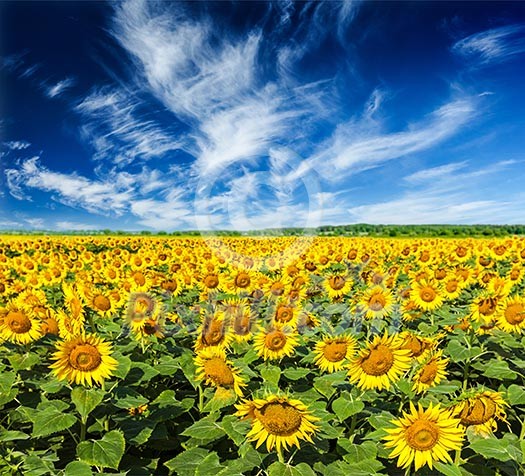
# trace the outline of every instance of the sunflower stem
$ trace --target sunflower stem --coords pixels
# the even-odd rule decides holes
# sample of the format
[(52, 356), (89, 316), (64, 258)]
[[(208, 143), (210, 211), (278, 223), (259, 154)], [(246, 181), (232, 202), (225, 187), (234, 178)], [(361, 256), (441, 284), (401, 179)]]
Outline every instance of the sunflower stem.
[(203, 391), (201, 385), (198, 385), (198, 394), (199, 400), (198, 405), (199, 413), (201, 413), (203, 412), (204, 402), (204, 396)]
[(455, 456), (454, 463), (455, 465), (459, 465), (461, 458), (461, 449), (457, 449), (455, 452)]
[(97, 329), (96, 329), (92, 313), (90, 312), (88, 312), (88, 318), (90, 327), (93, 333), (96, 333), (97, 331)]
[(410, 465), (406, 468), (405, 472), (405, 476), (410, 476), (411, 472), (411, 465)]
[(520, 440), (524, 440), (525, 438), (525, 421), (523, 422), (522, 423), (521, 430), (519, 438)]
[(279, 462), (283, 464), (286, 464), (285, 461), (281, 448), (278, 448), (277, 450), (277, 454)]
[(357, 414), (353, 414), (351, 418), (349, 432), (349, 436), (352, 436), (354, 433), (356, 428), (357, 422)]
[(85, 441), (86, 437), (87, 422), (85, 417), (83, 417), (81, 418), (80, 427), (80, 442), (81, 442)]

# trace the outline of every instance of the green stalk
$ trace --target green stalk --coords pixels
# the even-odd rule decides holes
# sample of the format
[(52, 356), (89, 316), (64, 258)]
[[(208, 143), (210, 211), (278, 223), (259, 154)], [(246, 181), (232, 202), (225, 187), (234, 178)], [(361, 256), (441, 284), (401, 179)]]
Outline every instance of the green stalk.
[(279, 462), (283, 463), (281, 464), (286, 464), (284, 458), (283, 454), (282, 453), (282, 448), (279, 447), (277, 450), (277, 454)]
[(81, 442), (85, 441), (86, 437), (87, 423), (87, 418), (83, 417), (81, 418), (80, 427), (80, 442)]

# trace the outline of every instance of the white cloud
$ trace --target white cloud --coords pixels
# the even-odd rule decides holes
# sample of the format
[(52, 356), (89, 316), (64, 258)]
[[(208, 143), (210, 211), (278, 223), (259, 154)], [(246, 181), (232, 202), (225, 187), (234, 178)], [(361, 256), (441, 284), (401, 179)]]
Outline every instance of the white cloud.
[(81, 130), (83, 137), (91, 143), (95, 150), (94, 160), (107, 160), (122, 167), (138, 160), (148, 160), (155, 157), (159, 157), (170, 151), (179, 150), (182, 145), (180, 141), (153, 120), (148, 118), (139, 111), (141, 101), (128, 92), (118, 89), (103, 88), (94, 91), (84, 99), (76, 106), (76, 110), (82, 114), (86, 121)]
[(49, 98), (54, 98), (59, 96), (64, 93), (67, 89), (71, 88), (75, 83), (74, 78), (67, 78), (58, 82), (54, 85), (47, 88), (46, 93)]
[(302, 168), (303, 173), (312, 167), (327, 179), (334, 180), (376, 167), (385, 162), (411, 154), (429, 149), (451, 137), (470, 122), (478, 113), (473, 100), (466, 98), (456, 100), (448, 103), (436, 110), (426, 118), (412, 125), (404, 131), (391, 133), (379, 133), (373, 129), (369, 131), (370, 125), (366, 118), (360, 122), (352, 122), (339, 126), (331, 137), (319, 146), (319, 150)]
[(426, 182), (443, 178), (448, 176), (453, 173), (466, 167), (468, 163), (466, 160), (461, 162), (456, 162), (436, 167), (432, 167), (427, 169), (420, 170), (404, 178), (407, 182), (414, 183), (419, 183)]
[(5, 146), (11, 150), (22, 150), (26, 149), (31, 146), (31, 143), (30, 143), (26, 141), (9, 141), (3, 143)]
[(453, 47), (453, 51), (464, 56), (470, 56), (476, 58), (481, 65), (505, 60), (515, 55), (520, 54), (525, 52), (525, 25), (508, 25), (502, 27), (496, 28), (473, 34), (455, 43)]

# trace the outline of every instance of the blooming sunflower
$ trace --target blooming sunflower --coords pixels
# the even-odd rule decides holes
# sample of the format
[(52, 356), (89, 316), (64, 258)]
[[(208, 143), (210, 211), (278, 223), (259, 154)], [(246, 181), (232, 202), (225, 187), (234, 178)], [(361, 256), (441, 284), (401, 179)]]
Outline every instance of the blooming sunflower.
[(345, 335), (335, 337), (331, 336), (325, 336), (322, 341), (317, 343), (314, 350), (315, 360), (315, 364), (323, 371), (329, 372), (331, 373), (342, 369), (348, 359), (349, 359), (354, 355), (356, 348), (356, 342), (353, 337)]
[(257, 399), (236, 405), (237, 411), (234, 415), (251, 420), (252, 426), (247, 436), (249, 441), (256, 441), (256, 449), (265, 442), (268, 451), (272, 451), (274, 446), (279, 453), (293, 444), (300, 449), (300, 439), (312, 442), (312, 436), (318, 428), (314, 425), (319, 419), (309, 412), (307, 406), (298, 400), (282, 396), (272, 395), (265, 399)]
[(464, 427), (472, 427), (476, 433), (485, 436), (492, 434), (497, 428), (497, 420), (506, 421), (506, 417), (505, 408), (508, 404), (502, 398), (501, 393), (490, 391), (483, 391), (466, 398), (452, 408), (455, 415), (460, 419), (461, 423)]
[(419, 308), (425, 311), (431, 311), (440, 307), (443, 303), (443, 293), (440, 285), (436, 281), (424, 279), (413, 283), (412, 288), (411, 298)]
[(388, 336), (387, 332), (382, 336), (376, 336), (373, 341), (368, 344), (367, 348), (363, 349), (350, 363), (348, 367), (348, 373), (350, 381), (363, 389), (389, 389), (392, 382), (399, 380), (404, 373), (410, 368), (411, 364), (410, 350), (402, 348), (403, 340), (397, 335)]
[(510, 297), (505, 300), (502, 307), (502, 312), (500, 312), (497, 318), (497, 323), (500, 329), (506, 332), (513, 332), (521, 334), (525, 326), (525, 299), (517, 296), (513, 297)]
[(41, 328), (41, 324), (40, 320), (34, 318), (29, 312), (25, 310), (15, 300), (9, 302), (6, 307), (0, 310), (0, 338), (18, 344), (28, 344), (39, 339), (43, 334)]
[(231, 320), (225, 316), (223, 312), (218, 312), (214, 315), (205, 315), (203, 318), (202, 323), (198, 330), (198, 336), (195, 345), (195, 350), (198, 351), (208, 347), (216, 347), (225, 348), (229, 347), (233, 337), (229, 324)]
[(326, 292), (331, 300), (337, 299), (343, 296), (348, 294), (352, 288), (353, 284), (352, 279), (348, 276), (341, 274), (332, 273), (327, 276), (323, 283), (324, 288)]
[(275, 325), (260, 332), (254, 337), (254, 347), (260, 357), (262, 357), (266, 360), (272, 360), (279, 359), (285, 356), (291, 356), (295, 352), (295, 348), (298, 344), (297, 335), (289, 326), (283, 326)]
[(418, 393), (421, 393), (438, 384), (442, 379), (446, 377), (446, 367), (450, 359), (442, 357), (443, 352), (441, 350), (436, 352), (419, 368), (414, 376), (413, 381), (414, 383), (412, 389)]
[(226, 358), (224, 350), (217, 348), (209, 347), (198, 352), (195, 359), (196, 371), (196, 380), (204, 380), (207, 385), (211, 385), (218, 388), (229, 389), (233, 390), (237, 396), (243, 397), (242, 387), (246, 386), (245, 382), (239, 374), (239, 370), (235, 368)]
[(363, 308), (365, 312), (365, 316), (370, 319), (375, 318), (382, 318), (387, 316), (393, 311), (393, 297), (389, 291), (380, 286), (374, 286), (367, 289), (359, 303)]
[(111, 355), (111, 344), (106, 342), (101, 338), (92, 334), (88, 334), (75, 337), (70, 340), (58, 342), (56, 346), (57, 351), (53, 354), (52, 359), (56, 361), (50, 367), (59, 380), (66, 380), (84, 385), (91, 386), (95, 383), (102, 384), (105, 379), (111, 377), (112, 373), (118, 366), (118, 362)]
[(433, 469), (433, 463), (437, 461), (452, 462), (449, 451), (461, 449), (464, 430), (460, 425), (459, 419), (453, 417), (451, 411), (446, 409), (440, 409), (440, 405), (433, 406), (432, 403), (425, 411), (419, 402), (417, 409), (410, 401), (410, 413), (403, 412), (403, 417), (391, 421), (397, 428), (386, 430), (389, 435), (383, 438), (387, 441), (384, 447), (393, 449), (388, 457), (393, 458), (398, 457), (397, 467), (407, 468), (415, 461), (415, 471), (426, 465)]

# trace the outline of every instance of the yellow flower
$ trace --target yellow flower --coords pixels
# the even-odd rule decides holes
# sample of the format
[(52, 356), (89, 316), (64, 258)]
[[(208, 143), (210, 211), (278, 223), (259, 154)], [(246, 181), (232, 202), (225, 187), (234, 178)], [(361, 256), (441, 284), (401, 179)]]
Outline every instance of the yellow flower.
[(498, 314), (497, 321), (499, 328), (506, 332), (513, 332), (521, 334), (525, 326), (525, 299), (517, 296), (508, 298), (503, 302), (502, 311)]
[(36, 319), (15, 300), (8, 302), (6, 308), (0, 309), (0, 338), (18, 344), (28, 344), (39, 339), (43, 334), (41, 328), (41, 324), (40, 320)]
[(228, 348), (233, 338), (233, 336), (229, 328), (229, 321), (222, 312), (218, 312), (214, 315), (208, 315), (203, 316), (203, 321), (198, 330), (198, 336), (195, 345), (195, 350), (198, 351), (208, 347), (213, 347)]
[(354, 338), (350, 336), (343, 335), (334, 337), (330, 336), (324, 337), (322, 341), (317, 343), (314, 350), (315, 358), (315, 363), (322, 371), (333, 372), (340, 370), (345, 366), (346, 361), (354, 355), (356, 348), (356, 342)]
[(330, 299), (333, 300), (341, 297), (348, 294), (352, 288), (353, 284), (352, 279), (348, 276), (341, 274), (332, 273), (327, 276), (326, 277), (323, 283), (324, 288)]
[(503, 399), (500, 392), (485, 391), (476, 393), (473, 397), (468, 397), (453, 407), (453, 411), (456, 417), (460, 419), (462, 425), (466, 427), (472, 427), (476, 433), (485, 436), (492, 434), (497, 428), (497, 420), (506, 421), (505, 407), (507, 404)]
[(423, 279), (423, 280), (413, 283), (412, 287), (411, 298), (419, 308), (425, 311), (431, 311), (440, 307), (443, 303), (443, 293), (441, 287), (441, 285), (432, 280)]
[(430, 357), (417, 371), (413, 379), (414, 384), (412, 389), (419, 393), (426, 391), (427, 389), (436, 385), (443, 379), (446, 378), (446, 367), (450, 359), (442, 357), (442, 351), (440, 350)]
[(196, 371), (196, 380), (204, 380), (206, 384), (227, 389), (233, 389), (236, 395), (242, 397), (243, 393), (241, 388), (247, 385), (239, 374), (239, 370), (235, 368), (226, 358), (225, 352), (220, 349), (211, 347), (198, 351), (195, 359)]
[(265, 442), (268, 451), (272, 451), (274, 446), (279, 454), (282, 449), (286, 450), (293, 445), (300, 449), (300, 439), (312, 442), (312, 436), (317, 429), (315, 422), (319, 420), (311, 414), (306, 406), (301, 401), (275, 395), (272, 395), (265, 399), (258, 399), (250, 401), (246, 401), (242, 404), (236, 405), (237, 411), (234, 415), (251, 420), (252, 427), (247, 436), (248, 441), (256, 441), (256, 449)]
[(407, 468), (414, 462), (416, 471), (427, 464), (432, 469), (435, 461), (452, 462), (449, 451), (461, 449), (464, 434), (464, 430), (460, 425), (459, 419), (453, 417), (450, 410), (440, 409), (439, 404), (435, 406), (431, 404), (425, 411), (419, 402), (417, 410), (412, 402), (410, 402), (410, 413), (403, 412), (403, 417), (391, 421), (397, 428), (386, 430), (389, 435), (383, 438), (387, 441), (385, 448), (394, 448), (388, 457), (393, 458), (398, 457), (397, 467)]
[(368, 344), (367, 348), (363, 349), (356, 358), (352, 359), (349, 365), (348, 372), (350, 382), (356, 384), (359, 388), (366, 389), (389, 389), (392, 383), (400, 379), (403, 374), (410, 368), (411, 362), (410, 351), (401, 347), (403, 342), (399, 336), (395, 335), (389, 337), (386, 332), (383, 336), (376, 336), (372, 342)]
[(264, 358), (264, 360), (272, 360), (279, 359), (285, 356), (291, 356), (295, 352), (295, 348), (298, 344), (296, 333), (289, 327), (278, 326), (276, 325), (257, 334), (254, 339), (254, 347), (260, 357)]
[(390, 315), (393, 309), (393, 297), (389, 291), (380, 286), (374, 286), (367, 289), (359, 303), (363, 308), (365, 312), (365, 316), (368, 318), (382, 318)]
[(101, 338), (95, 335), (82, 335), (66, 341), (61, 341), (56, 344), (57, 351), (53, 354), (52, 359), (56, 361), (50, 367), (59, 380), (66, 380), (79, 384), (91, 386), (95, 383), (102, 384), (105, 379), (111, 377), (113, 371), (118, 367), (118, 363), (111, 355), (111, 344), (106, 342)]

